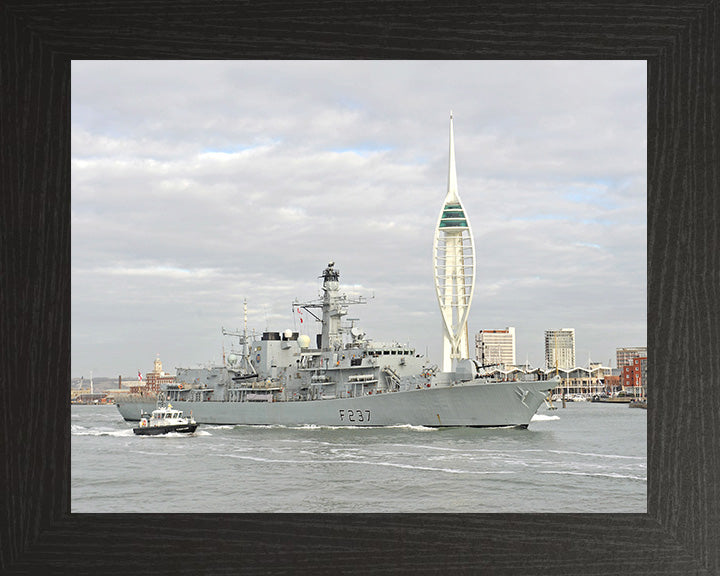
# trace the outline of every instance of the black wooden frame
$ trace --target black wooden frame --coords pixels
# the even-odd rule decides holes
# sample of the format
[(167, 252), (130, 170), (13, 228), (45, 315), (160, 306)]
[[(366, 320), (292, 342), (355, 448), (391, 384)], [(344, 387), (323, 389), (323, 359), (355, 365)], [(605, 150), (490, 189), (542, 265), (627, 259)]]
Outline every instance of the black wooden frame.
[[(110, 0), (104, 2), (7, 0), (0, 6), (0, 452), (0, 572), (11, 574), (320, 574), (431, 573), (454, 574), (698, 574), (720, 574), (720, 388), (718, 224), (720, 154), (718, 130), (720, 75), (720, 0), (677, 2), (638, 0), (517, 2), (341, 1), (298, 2)], [(232, 58), (557, 59), (640, 59), (648, 62), (648, 342), (652, 391), (648, 413), (648, 514), (176, 515), (172, 524), (139, 514), (70, 514), (70, 76), (72, 59), (164, 59)], [(518, 494), (518, 498), (538, 498), (541, 494)]]

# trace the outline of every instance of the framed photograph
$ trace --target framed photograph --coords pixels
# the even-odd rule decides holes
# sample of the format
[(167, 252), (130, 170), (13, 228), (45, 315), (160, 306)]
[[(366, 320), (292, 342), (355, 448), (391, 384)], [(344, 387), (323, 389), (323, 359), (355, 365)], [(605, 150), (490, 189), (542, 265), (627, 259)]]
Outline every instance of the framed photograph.
[[(436, 573), (622, 574), (643, 571), (658, 574), (717, 573), (720, 563), (717, 542), (717, 468), (709, 455), (717, 452), (713, 396), (716, 302), (711, 283), (716, 264), (707, 249), (714, 244), (718, 176), (711, 159), (717, 157), (717, 73), (712, 56), (712, 38), (718, 34), (718, 2), (692, 3), (670, 9), (651, 4), (524, 5), (453, 6), (438, 10), (426, 3), (317, 6), (174, 5), (172, 12), (157, 4), (87, 7), (64, 3), (41, 7), (12, 2), (0, 12), (2, 60), (2, 184), (7, 192), (1, 217), (3, 240), (2, 330), (4, 347), (3, 480), (0, 570), (11, 574), (42, 570), (48, 573), (96, 574), (193, 571), (200, 573), (353, 573), (378, 571)], [(375, 509), (306, 514), (236, 513), (233, 500), (243, 487), (226, 486), (229, 513), (175, 510), (179, 487), (155, 510), (73, 511), (70, 390), (73, 299), (84, 290), (72, 284), (73, 251), (72, 237), (83, 233), (81, 220), (72, 221), (72, 160), (84, 141), (71, 139), (75, 120), (74, 65), (97, 82), (108, 81), (101, 62), (111, 69), (122, 61), (168, 62), (168, 67), (191, 61), (237, 59), (255, 62), (292, 58), (300, 66), (309, 61), (438, 61), (437, 71), (475, 61), (555, 61), (561, 67), (572, 61), (605, 62), (608, 69), (631, 70), (631, 63), (645, 62), (647, 130), (647, 347), (653, 391), (647, 414), (647, 508), (636, 499), (624, 510), (621, 493), (586, 512), (519, 510), (444, 512), (441, 505), (383, 513)], [(473, 218), (463, 176), (460, 149), (461, 109), (453, 103), (438, 112), (441, 147), (447, 150), (447, 122), (453, 109), (458, 190), (474, 231), (480, 229), (483, 216)], [(439, 182), (421, 182), (438, 197), (415, 215), (417, 226), (429, 218), (432, 236), (446, 191), (447, 164)], [(140, 487), (144, 466), (121, 489), (105, 490), (99, 481), (93, 489), (108, 500), (119, 501)], [(552, 499), (552, 492), (520, 487), (505, 496), (519, 503)], [(217, 142), (192, 154), (215, 155), (214, 162), (243, 151)], [(183, 454), (177, 453), (178, 484), (203, 499), (195, 478), (183, 474)], [(130, 222), (119, 226), (109, 218), (104, 232), (132, 243)], [(375, 154), (378, 140), (352, 151), (360, 165)], [(326, 262), (317, 269), (286, 260), (283, 268), (318, 276)], [(160, 265), (150, 258), (135, 267), (136, 278)], [(163, 211), (150, 202), (142, 230)], [(302, 487), (310, 500), (322, 496), (322, 484)], [(296, 203), (283, 208), (288, 223), (301, 207)], [(378, 166), (396, 166), (396, 158), (386, 153)], [(370, 282), (380, 302), (381, 273)], [(84, 162), (99, 141), (87, 139)], [(544, 342), (533, 364), (546, 362)], [(470, 329), (509, 327), (479, 322)], [(156, 104), (161, 114), (168, 99), (159, 95)], [(592, 252), (598, 243), (590, 237), (583, 248)], [(448, 157), (425, 149), (442, 165)], [(348, 152), (338, 147), (329, 152), (341, 157)], [(385, 257), (397, 257), (391, 242)], [(128, 195), (139, 194), (128, 179)], [(176, 226), (193, 225), (189, 216)], [(418, 262), (404, 262), (412, 273)], [(114, 210), (126, 215), (121, 201)], [(105, 123), (105, 115), (88, 121)]]

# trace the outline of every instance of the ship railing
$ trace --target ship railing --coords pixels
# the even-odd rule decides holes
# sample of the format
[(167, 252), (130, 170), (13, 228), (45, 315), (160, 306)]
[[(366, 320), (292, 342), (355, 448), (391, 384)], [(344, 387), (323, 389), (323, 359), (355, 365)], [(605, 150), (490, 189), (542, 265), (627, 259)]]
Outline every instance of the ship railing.
[(348, 384), (350, 384), (354, 386), (357, 385), (367, 385), (376, 384), (379, 382), (378, 379), (370, 379), (372, 380), (368, 380), (356, 381), (348, 380)]
[(373, 374), (364, 374), (360, 375), (353, 375), (348, 377), (348, 382), (367, 382), (372, 381), (377, 382)]

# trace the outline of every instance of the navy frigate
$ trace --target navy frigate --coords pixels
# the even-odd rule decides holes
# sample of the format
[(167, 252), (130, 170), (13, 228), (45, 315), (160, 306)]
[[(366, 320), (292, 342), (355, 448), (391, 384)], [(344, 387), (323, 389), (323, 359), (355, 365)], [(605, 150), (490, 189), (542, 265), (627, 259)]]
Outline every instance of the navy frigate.
[(340, 291), (338, 270), (331, 261), (321, 275), (323, 282), (320, 297), (313, 301), (293, 303), (293, 308), (305, 310), (322, 324), (314, 344), (308, 335), (288, 330), (284, 332), (264, 332), (259, 339), (248, 337), (247, 332), (237, 333), (243, 350), (230, 355), (224, 365), (204, 368), (177, 368), (175, 382), (162, 385), (157, 399), (138, 396), (117, 400), (117, 408), (126, 421), (138, 421), (142, 412), (152, 412), (157, 402), (167, 403), (193, 417), (198, 424), (313, 426), (378, 426), (411, 425), (434, 427), (526, 427), (550, 391), (561, 383), (558, 377), (548, 378), (541, 374), (528, 374), (513, 380), (496, 377), (485, 367), (470, 359), (457, 361), (454, 372), (442, 372), (408, 344), (374, 342), (353, 321), (343, 321), (350, 305), (364, 303), (363, 297), (351, 298)]

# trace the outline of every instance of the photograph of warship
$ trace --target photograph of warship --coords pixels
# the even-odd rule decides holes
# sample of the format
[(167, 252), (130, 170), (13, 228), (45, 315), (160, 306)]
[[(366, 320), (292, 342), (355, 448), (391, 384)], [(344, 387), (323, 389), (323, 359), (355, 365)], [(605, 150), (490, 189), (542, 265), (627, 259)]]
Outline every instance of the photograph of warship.
[(302, 303), (293, 301), (293, 309), (305, 311), (319, 321), (322, 327), (313, 346), (309, 335), (287, 330), (283, 332), (264, 332), (259, 339), (247, 337), (247, 325), (243, 333), (235, 333), (243, 349), (229, 355), (223, 365), (203, 368), (176, 368), (175, 383), (162, 385), (158, 398), (137, 396), (117, 401), (117, 408), (126, 421), (138, 421), (142, 412), (151, 412), (158, 403), (171, 403), (176, 409), (193, 414), (196, 423), (226, 425), (345, 426), (378, 426), (411, 425), (433, 427), (526, 427), (551, 390), (560, 384), (559, 377), (544, 379), (542, 374), (524, 374), (513, 380), (493, 378), (488, 368), (471, 359), (459, 359), (451, 371), (441, 371), (407, 344), (374, 342), (352, 321), (343, 321), (350, 305), (367, 303), (363, 297), (350, 298), (340, 291), (339, 271), (331, 261), (322, 273), (322, 290), (318, 299)]

